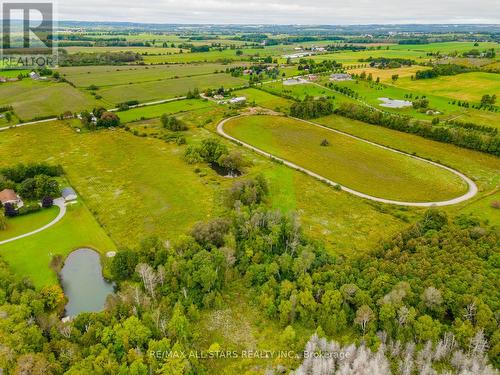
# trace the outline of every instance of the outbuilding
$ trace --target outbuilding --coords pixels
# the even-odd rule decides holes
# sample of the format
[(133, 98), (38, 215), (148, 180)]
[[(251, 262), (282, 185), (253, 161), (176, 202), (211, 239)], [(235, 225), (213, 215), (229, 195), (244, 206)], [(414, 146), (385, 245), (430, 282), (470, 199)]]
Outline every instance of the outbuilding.
[(67, 187), (62, 190), (62, 196), (63, 198), (66, 202), (73, 201), (77, 200), (77, 195), (75, 191), (70, 187)]

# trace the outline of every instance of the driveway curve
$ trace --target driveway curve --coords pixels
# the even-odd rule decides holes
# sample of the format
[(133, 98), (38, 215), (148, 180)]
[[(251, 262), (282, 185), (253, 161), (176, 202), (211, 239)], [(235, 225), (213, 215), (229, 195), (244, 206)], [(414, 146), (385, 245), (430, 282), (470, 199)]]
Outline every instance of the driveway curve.
[(468, 185), (468, 192), (459, 197), (444, 201), (430, 202), (408, 202), (385, 199), (369, 195), (355, 190), (337, 183), (314, 172), (289, 161), (278, 157), (229, 135), (224, 130), (224, 125), (230, 121), (247, 115), (242, 115), (235, 116), (222, 120), (217, 126), (217, 133), (225, 138), (235, 142), (264, 156), (281, 162), (289, 167), (302, 172), (332, 186), (340, 186), (341, 190), (362, 198), (377, 202), (401, 206), (420, 207), (447, 206), (460, 203), (470, 199), (478, 193), (478, 189), (475, 183), (468, 177), (462, 173), (454, 169), (432, 161), (400, 151), (366, 140), (362, 138), (309, 121), (295, 118), (295, 120), (304, 122), (317, 127), (361, 141), (377, 147), (415, 159), (430, 164), (448, 171), (460, 177)]
[(28, 237), (41, 232), (51, 227), (60, 221), (64, 217), (66, 213), (66, 209), (65, 202), (63, 198), (59, 198), (54, 200), (54, 205), (58, 206), (60, 210), (58, 215), (49, 223), (44, 226), (33, 231), (28, 233), (11, 238), (6, 240), (0, 241), (0, 245), (15, 241), (23, 238)]

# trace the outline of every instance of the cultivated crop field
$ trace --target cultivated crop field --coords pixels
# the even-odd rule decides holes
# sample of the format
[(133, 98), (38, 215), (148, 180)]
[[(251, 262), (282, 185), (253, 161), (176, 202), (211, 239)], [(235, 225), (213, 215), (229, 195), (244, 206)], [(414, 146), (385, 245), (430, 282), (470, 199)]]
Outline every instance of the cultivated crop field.
[(132, 100), (137, 100), (141, 102), (151, 101), (183, 96), (190, 90), (197, 88), (201, 90), (209, 88), (218, 88), (222, 86), (227, 88), (244, 86), (247, 82), (240, 78), (233, 77), (223, 72), (218, 74), (213, 74), (196, 77), (174, 78), (167, 80), (106, 87), (98, 91), (105, 101), (111, 105)]
[[(420, 202), (445, 200), (459, 196), (466, 192), (466, 185), (457, 177), (449, 172), (411, 158), (384, 150), (363, 142), (319, 128), (304, 122), (282, 117), (270, 116), (240, 117), (229, 122), (224, 126), (228, 134), (272, 154), (286, 159), (343, 185), (373, 196), (389, 199)], [(322, 140), (328, 140), (329, 146), (321, 146)]]

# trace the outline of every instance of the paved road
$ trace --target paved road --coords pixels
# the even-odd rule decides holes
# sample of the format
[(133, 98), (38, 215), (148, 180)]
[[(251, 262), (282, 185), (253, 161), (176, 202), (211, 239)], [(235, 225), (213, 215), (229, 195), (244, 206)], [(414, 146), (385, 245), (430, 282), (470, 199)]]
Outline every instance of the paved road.
[(345, 191), (362, 198), (378, 202), (402, 206), (425, 207), (454, 205), (472, 198), (477, 194), (478, 189), (475, 183), (469, 178), (460, 172), (448, 167), (432, 161), (399, 151), (352, 135), (344, 132), (333, 129), (308, 121), (297, 119), (296, 120), (301, 121), (320, 128), (355, 139), (392, 152), (404, 155), (411, 158), (425, 162), (446, 170), (458, 176), (468, 184), (468, 192), (460, 197), (444, 201), (434, 202), (408, 202), (391, 200), (372, 196), (355, 190), (337, 183), (318, 174), (289, 161), (275, 156), (229, 135), (224, 130), (224, 126), (227, 122), (246, 115), (239, 115), (223, 120), (218, 124), (217, 129), (218, 134), (258, 153), (269, 158), (280, 161), (284, 164), (294, 169), (302, 172), (332, 186), (340, 186), (341, 190)]
[[(24, 123), (16, 124), (4, 127), (0, 127), (0, 131), (3, 131), (15, 128), (38, 124), (48, 122), (55, 121), (59, 119), (55, 117), (51, 118), (42, 120), (28, 122)], [(134, 105), (129, 107), (130, 109), (149, 106), (161, 104), (175, 101), (184, 100), (186, 99), (186, 95), (181, 97), (178, 97), (161, 100)], [(118, 108), (112, 108), (107, 111), (114, 112), (118, 111)]]
[(54, 200), (54, 205), (58, 206), (60, 210), (59, 213), (55, 219), (49, 223), (42, 227), (31, 232), (12, 238), (6, 240), (0, 241), (0, 245), (1, 245), (33, 235), (43, 231), (51, 227), (57, 223), (64, 217), (66, 213), (66, 209), (65, 202), (63, 198), (59, 198)]

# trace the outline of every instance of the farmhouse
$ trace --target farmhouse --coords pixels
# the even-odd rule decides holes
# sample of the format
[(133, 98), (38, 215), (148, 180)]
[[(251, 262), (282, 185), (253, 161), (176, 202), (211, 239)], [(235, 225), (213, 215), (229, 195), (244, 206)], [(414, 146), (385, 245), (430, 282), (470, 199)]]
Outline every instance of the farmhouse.
[(240, 104), (245, 103), (247, 99), (245, 98), (247, 97), (236, 97), (231, 99), (230, 99), (229, 103), (232, 104)]
[(77, 200), (77, 195), (75, 191), (70, 187), (67, 187), (62, 190), (62, 196), (63, 198), (66, 202), (73, 201)]
[(0, 201), (2, 205), (9, 204), (7, 203), (13, 204), (19, 207), (23, 206), (23, 202), (20, 197), (16, 194), (14, 190), (10, 189), (5, 189), (1, 191), (0, 192)]
[(347, 81), (352, 80), (351, 75), (343, 73), (335, 73), (330, 76), (330, 80), (333, 81)]

